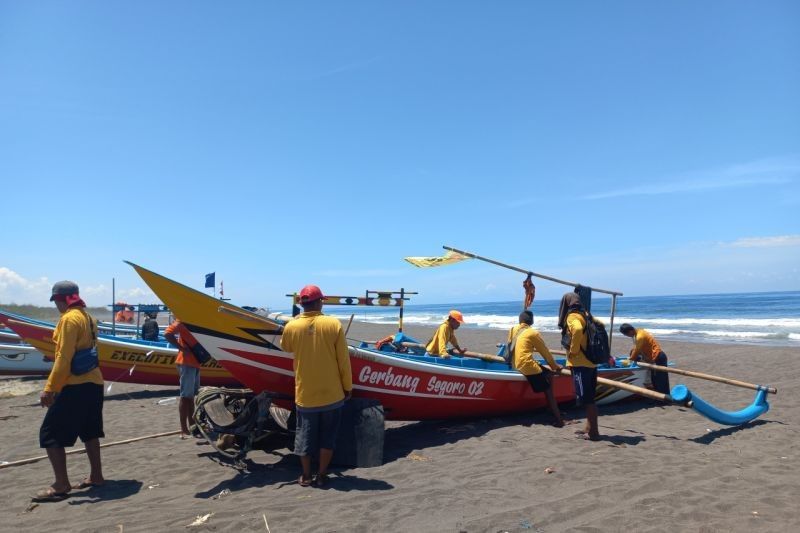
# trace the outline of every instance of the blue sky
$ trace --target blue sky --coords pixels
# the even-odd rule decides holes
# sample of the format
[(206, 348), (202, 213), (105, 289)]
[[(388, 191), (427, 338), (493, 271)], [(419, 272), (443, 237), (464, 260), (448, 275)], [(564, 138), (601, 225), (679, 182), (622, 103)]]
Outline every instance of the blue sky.
[[(46, 2), (0, 2), (0, 174), (3, 186), (3, 244), (0, 256), (0, 303), (47, 303), (51, 283), (64, 278), (76, 280), (89, 304), (110, 304), (112, 277), (120, 296), (136, 303), (154, 300), (123, 258), (200, 289), (206, 272), (215, 271), (235, 304), (286, 307), (284, 295), (310, 282), (336, 294), (400, 288), (419, 291), (418, 303), (517, 300), (522, 276), (474, 261), (440, 269), (416, 269), (401, 260), (406, 255), (438, 255), (443, 243), (549, 275), (637, 295), (800, 290), (800, 3), (792, 1), (556, 2)], [(537, 295), (556, 298), (564, 289), (542, 281)]]

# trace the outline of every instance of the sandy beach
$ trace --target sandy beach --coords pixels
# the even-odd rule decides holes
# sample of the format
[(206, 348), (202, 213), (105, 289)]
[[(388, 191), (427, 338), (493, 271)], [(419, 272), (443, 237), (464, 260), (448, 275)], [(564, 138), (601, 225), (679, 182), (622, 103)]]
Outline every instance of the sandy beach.
[[(720, 426), (683, 407), (654, 405), (639, 401), (600, 408), (600, 427), (605, 439), (595, 443), (575, 439), (574, 425), (559, 429), (547, 425), (548, 415), (542, 412), (499, 418), (433, 422), (387, 422), (383, 466), (371, 468), (336, 468), (334, 478), (325, 490), (297, 486), (298, 460), (286, 449), (251, 452), (248, 473), (216, 461), (211, 447), (202, 441), (166, 437), (103, 449), (105, 487), (74, 492), (66, 501), (30, 506), (30, 497), (53, 480), (48, 461), (0, 470), (4, 531), (182, 531), (199, 516), (211, 514), (204, 524), (187, 529), (201, 531), (267, 531), (265, 516), (272, 533), (307, 531), (447, 531), (458, 532), (541, 531), (800, 531), (800, 461), (800, 349), (662, 342), (665, 352), (680, 367), (777, 387), (778, 394), (770, 397), (771, 410), (753, 423), (735, 428)], [(157, 400), (177, 396), (177, 388), (114, 384), (104, 406), (106, 443), (178, 429), (175, 404), (159, 405)], [(0, 401), (0, 461), (13, 461), (40, 455), (38, 430), (44, 411), (37, 403), (42, 380), (23, 380), (15, 389), (29, 394), (12, 396), (5, 388)], [(686, 383), (695, 392), (724, 409), (737, 410), (752, 402), (754, 391), (673, 375), (671, 384)], [(459, 330), (462, 347), (490, 353), (504, 335), (499, 330)], [(375, 340), (392, 332), (390, 327), (353, 323), (349, 338)], [(70, 479), (77, 483), (89, 471), (85, 455), (68, 456)], [(614, 335), (614, 352), (626, 353), (630, 342)], [(408, 328), (408, 333), (424, 340), (431, 334), (430, 328)], [(582, 410), (566, 407), (567, 417), (582, 420)], [(549, 347), (558, 346), (555, 337), (547, 337)]]

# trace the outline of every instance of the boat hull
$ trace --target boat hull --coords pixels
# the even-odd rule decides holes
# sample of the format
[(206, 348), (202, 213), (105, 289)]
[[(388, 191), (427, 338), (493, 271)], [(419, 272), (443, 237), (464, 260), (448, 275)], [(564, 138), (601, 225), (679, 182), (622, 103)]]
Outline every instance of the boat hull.
[(45, 359), (41, 352), (31, 346), (22, 344), (6, 344), (0, 344), (0, 375), (6, 376), (11, 375), (48, 375), (52, 367), (52, 361)]
[[(412, 420), (435, 419), (501, 415), (533, 410), (546, 406), (545, 394), (533, 392), (525, 377), (502, 364), (464, 358), (443, 359), (426, 356), (406, 356), (350, 347), (354, 396), (375, 399), (382, 403), (387, 419)], [(290, 398), (294, 396), (293, 355), (279, 349), (281, 326), (278, 322), (258, 316), (194, 290), (133, 264), (139, 274), (155, 293), (191, 331), (201, 345), (242, 383), (256, 392), (269, 391)], [(571, 378), (557, 375), (552, 382), (558, 403), (574, 402), (575, 394)], [(600, 373), (605, 377), (640, 385), (643, 381), (643, 372), (625, 369), (611, 369)], [(603, 386), (598, 392), (598, 400), (608, 402), (630, 397), (630, 393)]]
[[(164, 343), (131, 340), (102, 335), (98, 335), (97, 344), (99, 366), (105, 380), (109, 381), (156, 385), (178, 386), (179, 381), (175, 363), (177, 350)], [(52, 360), (55, 356), (55, 346), (52, 340), (54, 325), (29, 319), (16, 315), (0, 312), (0, 318), (26, 342)], [(241, 383), (216, 361), (211, 360), (200, 368), (201, 385), (231, 387), (242, 387)]]

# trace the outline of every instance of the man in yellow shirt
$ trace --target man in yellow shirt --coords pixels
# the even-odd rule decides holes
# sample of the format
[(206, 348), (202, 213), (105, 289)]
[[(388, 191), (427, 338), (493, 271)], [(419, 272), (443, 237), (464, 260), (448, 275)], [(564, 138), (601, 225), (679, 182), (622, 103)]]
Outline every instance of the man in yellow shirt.
[[(630, 352), (630, 360), (635, 361), (642, 359), (646, 362), (652, 364), (666, 367), (668, 363), (667, 357), (654, 337), (650, 332), (642, 328), (634, 328), (631, 324), (623, 323), (619, 329), (622, 334), (633, 339), (634, 345)], [(655, 390), (664, 394), (670, 394), (669, 376), (668, 373), (651, 370), (650, 375), (651, 381)]]
[[(78, 285), (70, 281), (60, 281), (53, 286), (51, 299), (62, 315), (54, 331), (55, 357), (54, 364), (40, 398), (41, 405), (48, 408), (39, 433), (40, 447), (45, 448), (55, 475), (55, 481), (51, 486), (37, 493), (33, 500), (39, 502), (64, 500), (72, 488), (80, 489), (99, 486), (104, 483), (102, 471), (99, 438), (104, 437), (102, 412), (104, 395), (102, 374), (97, 366), (97, 356), (94, 350), (97, 328), (96, 322), (85, 310), (85, 303), (80, 299)], [(83, 440), (90, 465), (90, 475), (81, 482), (72, 487), (68, 477), (65, 448), (74, 445), (78, 437)]]
[(466, 349), (462, 349), (459, 345), (454, 333), (464, 321), (462, 313), (456, 310), (451, 310), (446, 319), (437, 329), (433, 336), (426, 346), (426, 351), (429, 355), (449, 358), (451, 355), (447, 348), (448, 342), (452, 345), (454, 350), (462, 354), (466, 352)]
[[(509, 332), (507, 344), (510, 351), (510, 357), (514, 367), (526, 377), (535, 393), (544, 393), (550, 410), (555, 420), (552, 425), (563, 428), (564, 424), (552, 390), (552, 373), (560, 373), (561, 367), (556, 362), (546, 345), (538, 330), (531, 327), (533, 323), (533, 312), (524, 309), (519, 316), (519, 324), (513, 327)], [(534, 352), (540, 353), (550, 366), (551, 370), (544, 369), (533, 357)]]
[(560, 306), (558, 326), (562, 329), (562, 344), (567, 351), (567, 367), (571, 370), (576, 396), (576, 404), (585, 406), (586, 414), (586, 424), (583, 431), (578, 432), (581, 438), (594, 441), (600, 440), (598, 420), (598, 411), (595, 402), (595, 393), (597, 385), (597, 370), (596, 365), (589, 361), (585, 354), (588, 343), (588, 339), (585, 333), (586, 322), (580, 297), (576, 292), (567, 292), (562, 298)]
[(352, 395), (352, 376), (348, 349), (341, 323), (335, 318), (322, 315), (323, 295), (318, 286), (308, 285), (299, 292), (299, 299), (304, 311), (285, 326), (281, 339), (281, 349), (294, 354), (295, 398), (297, 421), (294, 452), (301, 457), (302, 474), (297, 482), (302, 486), (308, 486), (312, 483), (311, 472), (311, 454), (319, 450), (319, 470), (313, 481), (314, 486), (322, 487), (328, 482), (327, 470), (333, 455), (343, 404)]

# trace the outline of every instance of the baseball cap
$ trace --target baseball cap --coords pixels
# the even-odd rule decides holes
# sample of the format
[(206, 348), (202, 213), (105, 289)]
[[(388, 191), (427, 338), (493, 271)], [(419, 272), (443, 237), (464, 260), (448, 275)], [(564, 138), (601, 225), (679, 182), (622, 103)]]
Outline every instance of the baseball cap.
[(63, 280), (65, 281), (60, 281), (54, 284), (52, 288), (52, 293), (50, 301), (54, 300), (56, 296), (66, 296), (80, 293), (79, 292), (79, 288), (77, 284), (71, 281)]
[(318, 300), (324, 298), (324, 296), (321, 290), (318, 286), (314, 285), (308, 285), (302, 288), (299, 294), (299, 299), (301, 303), (306, 303)]
[(464, 324), (464, 319), (462, 313), (456, 310), (451, 310), (449, 313), (449, 318), (452, 318), (460, 323)]

